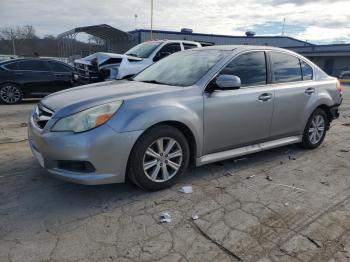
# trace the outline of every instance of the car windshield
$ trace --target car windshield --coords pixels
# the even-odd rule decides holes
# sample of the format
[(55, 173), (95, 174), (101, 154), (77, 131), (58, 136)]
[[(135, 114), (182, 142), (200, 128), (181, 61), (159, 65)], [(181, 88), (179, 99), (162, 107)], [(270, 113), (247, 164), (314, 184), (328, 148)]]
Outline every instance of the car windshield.
[(89, 61), (93, 60), (93, 59), (97, 58), (97, 54), (95, 53), (96, 54), (92, 54), (88, 56), (83, 58), (84, 60)]
[(162, 42), (146, 42), (135, 46), (125, 53), (127, 55), (133, 56), (141, 58), (145, 58), (149, 57), (152, 52), (159, 46), (160, 46)]
[(134, 77), (135, 81), (145, 82), (168, 85), (181, 86), (191, 86), (197, 82), (216, 64), (228, 53), (227, 51), (217, 50), (192, 50), (190, 51), (179, 52), (169, 56), (152, 65)]

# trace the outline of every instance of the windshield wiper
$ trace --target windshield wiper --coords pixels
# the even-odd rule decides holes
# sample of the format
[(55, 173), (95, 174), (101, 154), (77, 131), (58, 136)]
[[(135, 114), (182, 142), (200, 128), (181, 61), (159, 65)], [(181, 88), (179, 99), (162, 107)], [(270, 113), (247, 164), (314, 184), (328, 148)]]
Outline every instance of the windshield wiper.
[(159, 84), (164, 85), (164, 83), (159, 82), (156, 80), (145, 80), (143, 81), (139, 81), (141, 82), (148, 83)]
[(126, 55), (137, 57), (138, 57), (138, 55), (133, 53), (127, 53)]

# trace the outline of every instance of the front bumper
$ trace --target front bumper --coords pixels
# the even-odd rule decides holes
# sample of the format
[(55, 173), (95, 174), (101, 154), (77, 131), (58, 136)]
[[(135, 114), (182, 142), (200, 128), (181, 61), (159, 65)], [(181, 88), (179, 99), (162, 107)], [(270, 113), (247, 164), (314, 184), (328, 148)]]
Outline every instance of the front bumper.
[[(42, 130), (35, 126), (32, 117), (29, 122), (28, 131), (28, 140), (33, 154), (41, 166), (45, 168), (49, 173), (55, 177), (75, 183), (90, 185), (117, 183), (124, 182), (128, 159), (129, 155), (134, 144), (142, 131), (137, 131), (121, 133), (116, 132), (106, 124), (92, 130), (85, 132), (76, 134), (71, 132), (51, 132), (47, 130)], [(58, 163), (61, 161), (75, 161), (91, 163), (94, 168), (93, 172), (82, 172), (63, 169)]]

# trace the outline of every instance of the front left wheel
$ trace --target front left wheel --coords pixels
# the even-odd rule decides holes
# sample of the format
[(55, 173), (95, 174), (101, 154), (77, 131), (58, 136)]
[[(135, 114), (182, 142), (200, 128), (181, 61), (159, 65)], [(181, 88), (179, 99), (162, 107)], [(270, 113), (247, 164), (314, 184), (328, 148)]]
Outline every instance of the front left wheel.
[(128, 168), (128, 173), (130, 180), (140, 187), (149, 190), (158, 190), (167, 188), (174, 184), (177, 178), (183, 175), (189, 163), (190, 155), (189, 145), (184, 135), (177, 129), (171, 126), (162, 125), (152, 128), (144, 133), (137, 142), (134, 147), (130, 156)]
[(0, 86), (0, 102), (4, 104), (15, 104), (21, 102), (23, 97), (23, 94), (21, 90), (17, 85), (9, 83), (8, 83)]

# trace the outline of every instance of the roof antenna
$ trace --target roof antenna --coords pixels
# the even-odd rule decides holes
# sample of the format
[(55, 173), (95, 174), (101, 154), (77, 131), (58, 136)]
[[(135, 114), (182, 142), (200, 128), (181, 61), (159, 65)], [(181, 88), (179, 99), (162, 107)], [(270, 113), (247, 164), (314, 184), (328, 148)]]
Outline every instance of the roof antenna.
[(285, 26), (286, 18), (284, 18), (283, 21), (282, 32), (282, 36), (286, 35), (285, 34)]

